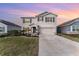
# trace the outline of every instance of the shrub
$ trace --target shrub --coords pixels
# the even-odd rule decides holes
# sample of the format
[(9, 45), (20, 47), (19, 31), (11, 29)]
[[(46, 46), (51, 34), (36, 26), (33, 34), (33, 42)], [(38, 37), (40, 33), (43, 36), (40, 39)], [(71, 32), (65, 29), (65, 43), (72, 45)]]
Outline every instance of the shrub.
[(21, 30), (21, 34), (24, 35), (24, 30)]
[(18, 36), (21, 35), (21, 31), (19, 30), (10, 30), (12, 31), (8, 31), (8, 35), (14, 36)]
[(8, 36), (7, 33), (3, 33), (5, 34), (1, 34), (0, 37), (4, 37)]

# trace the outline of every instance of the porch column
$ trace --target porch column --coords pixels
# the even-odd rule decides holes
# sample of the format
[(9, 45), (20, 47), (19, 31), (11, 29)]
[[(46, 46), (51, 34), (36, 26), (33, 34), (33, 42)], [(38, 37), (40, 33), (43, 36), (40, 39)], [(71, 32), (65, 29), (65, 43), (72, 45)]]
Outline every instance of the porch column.
[(32, 35), (33, 33), (33, 27), (31, 27)]

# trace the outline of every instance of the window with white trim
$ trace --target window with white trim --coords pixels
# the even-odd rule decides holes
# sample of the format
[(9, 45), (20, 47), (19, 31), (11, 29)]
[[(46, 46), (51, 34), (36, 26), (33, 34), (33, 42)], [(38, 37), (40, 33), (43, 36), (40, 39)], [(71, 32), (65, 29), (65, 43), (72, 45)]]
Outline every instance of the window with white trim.
[(53, 17), (45, 17), (45, 22), (55, 22), (55, 18)]
[(53, 22), (55, 22), (55, 17), (53, 17)]
[(38, 17), (38, 21), (43, 21), (43, 17)]
[(0, 27), (0, 32), (4, 32), (5, 31), (5, 27)]
[(72, 27), (72, 31), (79, 31), (79, 25), (73, 25)]

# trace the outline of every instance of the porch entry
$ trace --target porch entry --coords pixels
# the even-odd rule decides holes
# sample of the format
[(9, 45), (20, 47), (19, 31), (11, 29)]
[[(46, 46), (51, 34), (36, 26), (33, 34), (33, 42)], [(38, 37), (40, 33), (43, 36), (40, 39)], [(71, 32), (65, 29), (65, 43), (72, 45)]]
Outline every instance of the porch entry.
[(36, 33), (36, 27), (32, 27), (33, 29), (33, 33)]

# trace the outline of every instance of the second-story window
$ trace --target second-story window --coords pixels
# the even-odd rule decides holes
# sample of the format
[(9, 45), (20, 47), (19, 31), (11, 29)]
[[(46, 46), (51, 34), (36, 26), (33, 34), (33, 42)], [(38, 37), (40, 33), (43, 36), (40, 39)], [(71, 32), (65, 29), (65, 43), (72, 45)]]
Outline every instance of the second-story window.
[(24, 17), (23, 22), (24, 23), (31, 23), (31, 21), (32, 23), (31, 18), (27, 18), (25, 19)]
[(37, 19), (39, 22), (39, 17)]
[(25, 19), (23, 19), (23, 23), (25, 23)]
[(45, 17), (45, 22), (55, 22), (55, 18), (51, 17)]
[(53, 22), (55, 22), (55, 17), (53, 17)]
[(38, 21), (43, 21), (43, 17), (38, 17)]
[(30, 19), (30, 23), (32, 23), (32, 19)]

